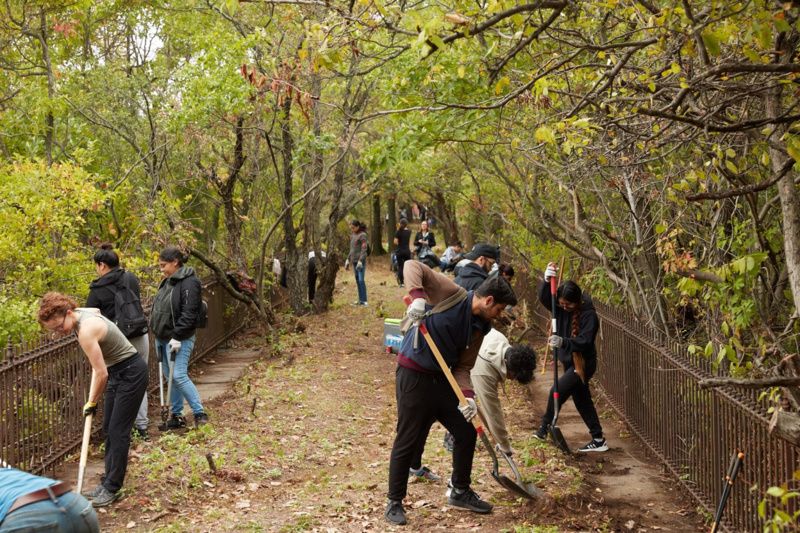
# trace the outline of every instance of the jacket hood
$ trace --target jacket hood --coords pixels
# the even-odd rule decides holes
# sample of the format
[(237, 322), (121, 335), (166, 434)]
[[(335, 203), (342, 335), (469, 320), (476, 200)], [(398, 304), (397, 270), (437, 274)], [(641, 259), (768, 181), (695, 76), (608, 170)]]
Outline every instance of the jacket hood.
[(192, 267), (182, 266), (174, 273), (168, 278), (163, 281), (168, 281), (174, 285), (182, 280), (195, 275), (195, 271)]
[(581, 310), (595, 310), (591, 296), (587, 294), (582, 294)]
[(90, 284), (90, 288), (97, 288), (111, 285), (115, 285), (119, 280), (124, 272), (122, 268), (116, 267), (102, 276), (94, 280)]
[(474, 278), (478, 278), (482, 280), (486, 279), (488, 276), (488, 274), (481, 266), (474, 262), (470, 262), (462, 267), (459, 273), (459, 277), (466, 279)]

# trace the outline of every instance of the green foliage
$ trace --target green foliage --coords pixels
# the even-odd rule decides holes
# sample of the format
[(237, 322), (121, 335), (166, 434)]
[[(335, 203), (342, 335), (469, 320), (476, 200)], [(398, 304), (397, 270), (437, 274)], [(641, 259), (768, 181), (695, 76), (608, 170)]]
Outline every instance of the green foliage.
[[(764, 497), (759, 503), (758, 508), (758, 516), (763, 520), (763, 532), (776, 533), (786, 531), (794, 531), (800, 522), (800, 511), (797, 510), (797, 502), (800, 497), (800, 493), (796, 490), (790, 490), (785, 486), (772, 486), (768, 488)], [(800, 479), (800, 471), (796, 471), (794, 475), (795, 481)]]

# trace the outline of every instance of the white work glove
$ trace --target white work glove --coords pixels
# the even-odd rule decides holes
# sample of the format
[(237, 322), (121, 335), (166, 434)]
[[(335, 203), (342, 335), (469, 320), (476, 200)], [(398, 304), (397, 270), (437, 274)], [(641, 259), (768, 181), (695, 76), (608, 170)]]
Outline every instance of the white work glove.
[(408, 307), (406, 312), (408, 317), (411, 321), (415, 323), (425, 317), (426, 311), (426, 302), (424, 298), (415, 298), (412, 302)]
[(508, 449), (504, 449), (501, 445), (500, 443), (497, 443), (495, 447), (497, 451), (502, 453), (509, 457), (513, 456), (513, 450), (509, 445)]
[(182, 343), (178, 340), (173, 338), (168, 343), (168, 348), (169, 352), (177, 352), (181, 347)]
[(358, 261), (356, 265), (356, 269), (358, 270), (362, 270), (363, 268), (363, 263), (362, 261)]
[(548, 344), (553, 348), (560, 348), (563, 344), (563, 338), (557, 335), (551, 335), (548, 340)]
[(557, 275), (557, 269), (555, 263), (550, 263), (548, 264), (546, 269), (544, 273), (544, 280), (545, 282), (549, 282), (551, 277), (556, 277)]
[(344, 266), (345, 270), (349, 270), (350, 263), (348, 258), (347, 260), (346, 258), (345, 264)]
[(466, 405), (459, 405), (458, 408), (461, 413), (468, 422), (469, 422), (476, 416), (477, 412), (477, 406), (475, 401), (471, 398), (466, 398)]

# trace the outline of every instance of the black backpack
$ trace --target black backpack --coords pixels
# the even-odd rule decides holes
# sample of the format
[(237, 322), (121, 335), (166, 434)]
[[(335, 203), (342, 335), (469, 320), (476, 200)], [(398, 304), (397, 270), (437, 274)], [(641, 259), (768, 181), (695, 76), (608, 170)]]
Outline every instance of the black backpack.
[(133, 338), (138, 337), (148, 332), (148, 322), (143, 310), (140, 299), (132, 289), (131, 289), (127, 272), (123, 272), (115, 287), (116, 289), (114, 298), (115, 310), (115, 318), (114, 322), (123, 334), (128, 338)]
[(195, 328), (202, 329), (206, 327), (208, 322), (208, 305), (206, 300), (201, 300), (201, 304), (200, 308), (195, 324)]

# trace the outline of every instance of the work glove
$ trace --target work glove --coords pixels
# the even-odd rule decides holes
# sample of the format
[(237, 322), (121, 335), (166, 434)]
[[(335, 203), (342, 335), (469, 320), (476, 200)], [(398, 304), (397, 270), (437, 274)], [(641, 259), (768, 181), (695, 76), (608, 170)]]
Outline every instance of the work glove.
[(560, 348), (563, 344), (563, 338), (557, 335), (551, 335), (548, 340), (548, 343), (550, 347), (555, 348)]
[(407, 309), (407, 315), (410, 320), (415, 323), (421, 320), (425, 316), (426, 312), (426, 302), (424, 298), (415, 298), (412, 302)]
[(468, 422), (469, 422), (476, 416), (477, 412), (477, 406), (475, 401), (471, 398), (466, 398), (466, 405), (459, 405), (458, 408), (461, 413)]
[(182, 343), (178, 340), (173, 338), (169, 341), (168, 346), (169, 352), (177, 352), (181, 347)]
[(349, 270), (350, 263), (348, 258), (347, 260), (346, 258), (345, 264), (344, 266), (345, 270)]
[(97, 414), (96, 413), (97, 408), (96, 406), (96, 402), (87, 401), (83, 408), (83, 413), (84, 417)]
[(363, 263), (362, 261), (358, 261), (356, 265), (356, 269), (358, 270), (362, 270), (363, 268)]
[(513, 457), (513, 450), (509, 445), (507, 449), (502, 448), (504, 447), (499, 443), (497, 443), (495, 447), (497, 451), (502, 453), (509, 457)]
[(555, 263), (550, 263), (548, 264), (546, 269), (544, 273), (544, 280), (545, 282), (549, 282), (551, 277), (556, 277), (557, 275), (557, 269)]

